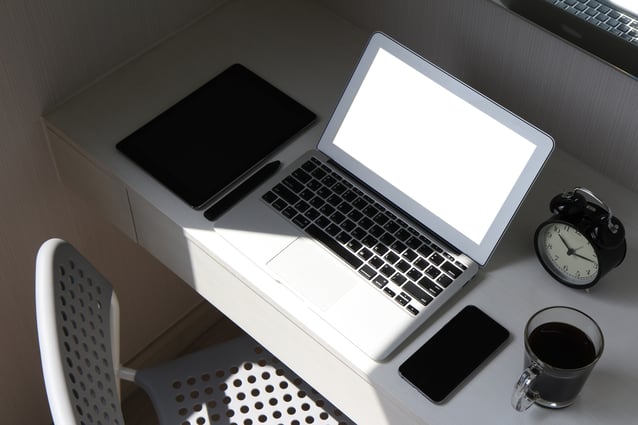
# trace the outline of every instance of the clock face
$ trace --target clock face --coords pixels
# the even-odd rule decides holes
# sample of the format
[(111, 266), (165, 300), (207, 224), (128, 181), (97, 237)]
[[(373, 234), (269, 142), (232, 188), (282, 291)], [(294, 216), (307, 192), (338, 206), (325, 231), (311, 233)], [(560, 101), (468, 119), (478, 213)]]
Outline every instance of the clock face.
[(599, 270), (599, 262), (594, 248), (585, 236), (569, 224), (557, 222), (553, 222), (545, 225), (537, 232), (536, 246), (539, 257), (549, 271), (559, 280), (573, 286), (584, 286), (592, 283), (597, 277)]

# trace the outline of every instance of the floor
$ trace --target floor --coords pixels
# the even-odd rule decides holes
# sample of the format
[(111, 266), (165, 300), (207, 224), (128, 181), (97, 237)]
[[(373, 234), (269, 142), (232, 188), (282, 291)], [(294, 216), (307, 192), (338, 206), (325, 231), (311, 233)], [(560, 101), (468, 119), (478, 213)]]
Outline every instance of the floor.
[[(126, 425), (157, 425), (158, 421), (150, 401), (143, 390), (136, 389), (122, 403), (123, 412)], [(205, 347), (228, 340), (239, 335), (243, 334), (243, 331), (227, 319), (223, 319), (210, 328), (202, 335), (194, 341), (185, 349), (183, 354), (196, 351)], [(121, 385), (134, 385), (125, 382)]]

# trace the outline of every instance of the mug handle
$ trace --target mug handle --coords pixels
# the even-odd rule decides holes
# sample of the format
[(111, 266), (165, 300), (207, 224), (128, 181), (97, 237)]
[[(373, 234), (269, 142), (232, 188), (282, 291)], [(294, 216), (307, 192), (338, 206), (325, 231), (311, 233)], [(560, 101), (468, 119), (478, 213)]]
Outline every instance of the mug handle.
[(527, 410), (535, 401), (539, 399), (539, 395), (538, 392), (531, 389), (533, 383), (539, 374), (539, 370), (531, 365), (523, 371), (515, 386), (511, 399), (511, 403), (514, 408), (515, 409), (520, 412)]

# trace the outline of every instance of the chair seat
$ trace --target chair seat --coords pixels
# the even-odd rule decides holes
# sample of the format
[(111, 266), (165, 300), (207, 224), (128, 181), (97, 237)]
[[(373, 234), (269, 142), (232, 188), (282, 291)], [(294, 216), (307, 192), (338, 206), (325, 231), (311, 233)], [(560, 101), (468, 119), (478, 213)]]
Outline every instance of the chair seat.
[(264, 423), (271, 424), (353, 424), (347, 417), (270, 353), (248, 336), (243, 336), (160, 365), (156, 367), (138, 370), (135, 380), (149, 394), (162, 424), (171, 425), (181, 424), (185, 425), (226, 424), (248, 425)]

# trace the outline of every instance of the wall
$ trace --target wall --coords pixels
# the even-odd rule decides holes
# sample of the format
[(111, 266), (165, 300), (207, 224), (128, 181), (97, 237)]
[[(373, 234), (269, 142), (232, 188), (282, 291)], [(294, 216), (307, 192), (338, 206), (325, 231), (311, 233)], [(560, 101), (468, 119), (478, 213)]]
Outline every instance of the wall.
[(180, 280), (107, 223), (59, 184), (39, 120), (43, 113), (108, 71), (209, 10), (220, 0), (94, 0), (2, 0), (0, 5), (0, 234), (0, 333), (3, 339), (0, 358), (0, 422), (7, 424), (44, 424), (50, 421), (41, 375), (35, 325), (33, 279), (35, 254), (41, 242), (54, 235), (69, 240), (85, 253), (108, 278), (114, 281), (121, 300), (123, 327), (123, 357), (131, 357), (200, 300)]
[[(608, 65), (487, 0), (319, 0), (358, 26), (372, 30), (384, 31), (552, 135), (560, 148), (571, 153), (634, 191), (638, 191), (638, 174), (634, 171), (638, 163), (638, 81), (619, 72)], [(564, 189), (557, 181), (557, 191)]]

